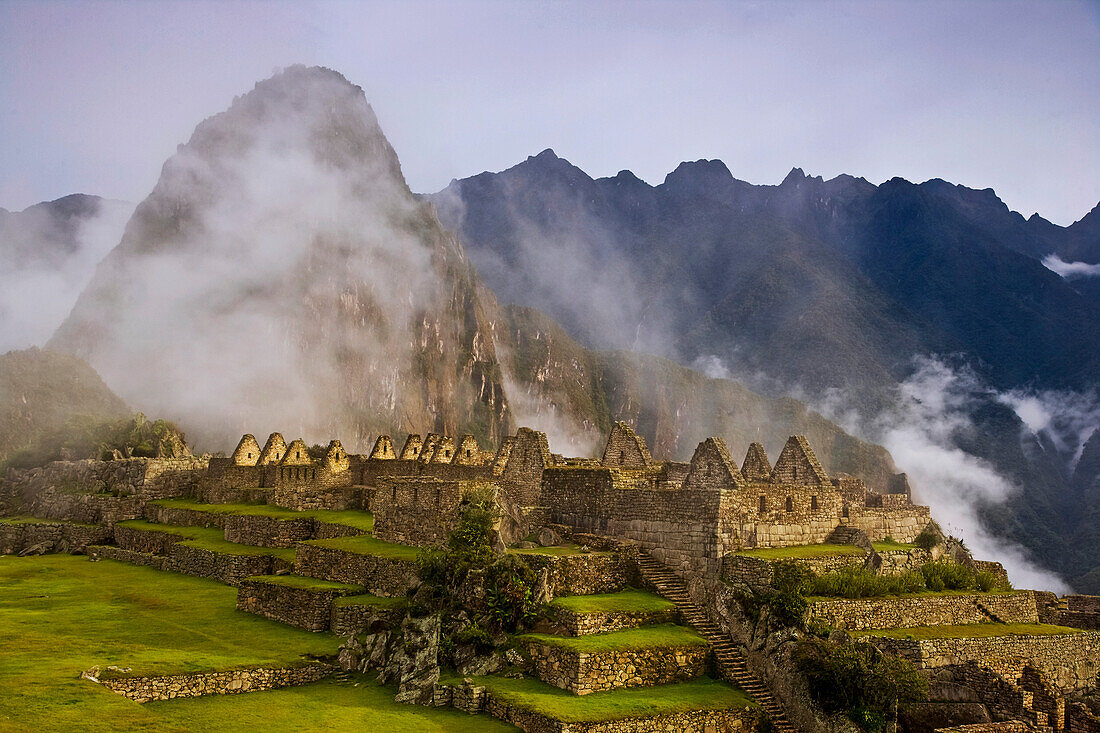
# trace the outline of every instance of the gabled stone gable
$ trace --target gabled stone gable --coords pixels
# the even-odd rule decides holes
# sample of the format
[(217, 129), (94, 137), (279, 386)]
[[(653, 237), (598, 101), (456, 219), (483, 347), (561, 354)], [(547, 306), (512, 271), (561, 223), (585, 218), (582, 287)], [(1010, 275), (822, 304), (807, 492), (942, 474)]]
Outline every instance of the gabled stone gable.
[(448, 436), (443, 436), (437, 443), (433, 454), (430, 460), (434, 463), (451, 463), (455, 457), (456, 449), (454, 439)]
[(417, 459), (424, 463), (429, 463), (432, 459), (441, 439), (440, 435), (436, 433), (429, 433), (425, 438)]
[(251, 434), (245, 434), (241, 439), (234, 451), (232, 455), (233, 464), (240, 466), (255, 466), (259, 460), (260, 456), (260, 449), (255, 437)]
[(771, 480), (776, 483), (807, 485), (827, 485), (831, 483), (828, 476), (820, 464), (806, 438), (800, 435), (789, 436), (772, 472)]
[(747, 482), (732, 459), (722, 438), (710, 437), (699, 444), (692, 458), (689, 471), (683, 485), (683, 489), (708, 489), (718, 491), (724, 488), (743, 487)]
[(750, 482), (770, 482), (773, 468), (762, 444), (755, 442), (750, 444), (741, 469), (742, 474)]
[(324, 468), (330, 472), (335, 473), (346, 471), (350, 468), (350, 459), (339, 440), (332, 440), (329, 445), (324, 460)]
[(281, 433), (273, 432), (269, 436), (260, 456), (259, 465), (276, 465), (281, 462), (285, 454), (287, 447), (284, 439)]
[(601, 462), (604, 466), (628, 468), (644, 468), (652, 464), (653, 460), (644, 439), (640, 436), (625, 422), (616, 422), (613, 427), (609, 436)]
[(455, 453), (453, 463), (457, 465), (462, 465), (473, 466), (482, 465), (482, 460), (480, 448), (474, 436), (470, 434), (467, 434), (462, 436)]
[(391, 438), (387, 435), (380, 435), (369, 455), (369, 459), (380, 460), (394, 460), (397, 458)]
[(289, 445), (281, 464), (285, 466), (305, 466), (312, 465), (312, 461), (309, 455), (307, 447), (303, 439), (298, 438)]
[(401, 460), (416, 460), (420, 455), (423, 443), (421, 436), (418, 434), (410, 434), (407, 439), (402, 449), (400, 457)]

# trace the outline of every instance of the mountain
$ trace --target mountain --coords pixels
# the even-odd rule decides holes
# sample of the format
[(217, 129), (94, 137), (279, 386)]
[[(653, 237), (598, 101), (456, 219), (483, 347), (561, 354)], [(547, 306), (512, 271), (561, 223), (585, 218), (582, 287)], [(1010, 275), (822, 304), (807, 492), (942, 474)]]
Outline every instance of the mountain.
[(11, 351), (0, 355), (0, 462), (33, 443), (39, 437), (62, 428), (73, 418), (87, 418), (93, 420), (106, 420), (120, 418), (129, 414), (126, 404), (112, 392), (93, 369), (81, 360), (70, 355), (36, 348), (21, 351)]
[(486, 173), (459, 181), (433, 197), (444, 223), (460, 232), (472, 262), (502, 300), (543, 309), (590, 346), (655, 350), (686, 363), (715, 355), (739, 372), (761, 372), (809, 391), (839, 386), (874, 396), (886, 384), (906, 377), (914, 354), (966, 352), (997, 388), (1029, 384), (1052, 388), (1082, 388), (1096, 384), (1100, 368), (1100, 331), (1078, 327), (1100, 316), (1100, 304), (1085, 297), (1039, 262), (1046, 254), (1076, 254), (1075, 243), (1089, 239), (1090, 217), (1067, 229), (1010, 212), (992, 191), (974, 191), (935, 180), (917, 186), (897, 178), (879, 186), (845, 175), (826, 181), (795, 169), (777, 186), (755, 186), (734, 178), (720, 160), (683, 163), (658, 186), (650, 186), (625, 170), (612, 178), (594, 179), (548, 150), (500, 173)]
[(715, 432), (742, 442), (735, 451), (758, 439), (777, 452), (791, 432), (807, 433), (828, 469), (861, 475), (880, 487), (894, 469), (888, 452), (855, 439), (799, 402), (765, 398), (726, 380), (713, 380), (662, 359), (585, 349), (545, 316), (530, 310), (501, 308), (470, 263), (459, 241), (439, 223), (432, 205), (409, 192), (397, 160), (361, 90), (330, 69), (293, 67), (267, 80), (197, 127), (191, 139), (165, 164), (155, 190), (137, 207), (119, 244), (106, 258), (49, 345), (86, 358), (125, 399), (146, 412), (175, 418), (198, 447), (229, 448), (241, 433), (281, 430), (318, 442), (338, 435), (351, 450), (367, 448), (378, 432), (469, 432), (492, 444), (521, 424), (549, 431), (556, 450), (589, 455), (599, 450), (613, 419), (633, 419), (658, 453), (686, 460), (700, 439)]
[(0, 331), (0, 351), (44, 343), (69, 312), (79, 292), (89, 280), (95, 265), (118, 241), (123, 227), (134, 207), (129, 204), (84, 194), (73, 194), (53, 201), (36, 204), (18, 212), (0, 209), (0, 256), (6, 264), (0, 271), (0, 321), (6, 325)]
[(1087, 327), (1100, 321), (1100, 277), (1064, 279), (1042, 264), (1051, 254), (1066, 261), (1094, 261), (1100, 249), (1097, 209), (1070, 227), (1059, 227), (1037, 216), (1026, 219), (1008, 209), (992, 190), (977, 191), (936, 179), (918, 185), (896, 178), (877, 186), (847, 174), (827, 181), (794, 168), (779, 185), (754, 185), (735, 178), (720, 160), (685, 161), (654, 187), (627, 171), (597, 180), (548, 149), (509, 169), (458, 180), (432, 196), (444, 224), (457, 230), (474, 265), (501, 301), (542, 310), (588, 347), (641, 350), (719, 375), (737, 375), (772, 397), (793, 394), (858, 415), (863, 424), (880, 425), (902, 399), (936, 404), (936, 394), (918, 394), (909, 383), (924, 358), (944, 359), (981, 384), (928, 427), (943, 434), (941, 449), (965, 451), (973, 465), (993, 469), (1016, 494), (1010, 501), (963, 498), (978, 506), (988, 535), (1020, 542), (1036, 561), (1069, 577), (1082, 577), (1100, 565), (1100, 546), (1069, 549), (1069, 539), (1086, 530), (1071, 478), (1073, 468), (1062, 442), (1033, 432), (1003, 396), (1020, 390), (1042, 394), (1071, 390), (1084, 402), (1100, 384), (1100, 329)]

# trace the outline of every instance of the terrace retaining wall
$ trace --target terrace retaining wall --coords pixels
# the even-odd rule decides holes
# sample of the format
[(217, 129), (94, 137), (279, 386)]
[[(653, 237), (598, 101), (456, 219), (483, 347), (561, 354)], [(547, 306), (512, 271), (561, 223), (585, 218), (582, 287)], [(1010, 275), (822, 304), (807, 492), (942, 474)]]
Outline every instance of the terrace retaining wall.
[(404, 596), (410, 582), (416, 575), (417, 570), (415, 562), (362, 554), (301, 543), (296, 546), (296, 559), (294, 569), (296, 574), (362, 586), (368, 593), (387, 597)]
[(0, 522), (0, 554), (18, 554), (26, 550), (34, 549), (43, 553), (50, 552), (65, 552), (76, 553), (83, 552), (87, 546), (101, 543), (110, 540), (112, 533), (107, 526), (45, 521), (29, 522), (7, 523)]
[(704, 674), (709, 647), (704, 645), (663, 646), (657, 649), (618, 650), (601, 652), (580, 652), (521, 637), (520, 641), (531, 659), (537, 676), (545, 683), (582, 695), (613, 689), (650, 686), (694, 679)]
[(1038, 623), (1038, 618), (1033, 591), (1017, 591), (1004, 594), (991, 594), (979, 593), (960, 595), (814, 600), (810, 607), (810, 617), (827, 625), (852, 630), (899, 628), (927, 626), (973, 624), (997, 621), (1004, 623)]
[(335, 671), (334, 666), (318, 663), (306, 666), (282, 668), (259, 668), (197, 674), (145, 677), (126, 677), (98, 680), (100, 684), (136, 702), (143, 703), (152, 701), (220, 694), (235, 694), (308, 684), (322, 679)]

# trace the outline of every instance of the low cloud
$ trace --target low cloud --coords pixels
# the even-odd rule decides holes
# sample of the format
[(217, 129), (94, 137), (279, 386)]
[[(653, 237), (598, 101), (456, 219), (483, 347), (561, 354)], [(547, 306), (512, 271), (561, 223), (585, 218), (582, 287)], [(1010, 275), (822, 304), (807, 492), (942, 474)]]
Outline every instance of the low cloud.
[[(1002, 561), (1016, 586), (1066, 592), (1071, 589), (1061, 578), (1031, 561), (1025, 549), (990, 534), (980, 520), (981, 506), (1006, 503), (1019, 495), (1021, 488), (987, 462), (958, 448), (955, 439), (975, 429), (969, 412), (980, 400), (992, 397), (1013, 406), (1030, 431), (1051, 431), (1059, 436), (1070, 455), (1079, 455), (1082, 440), (1098, 422), (1095, 402), (1071, 415), (1071, 396), (1050, 393), (998, 395), (968, 368), (955, 368), (939, 360), (920, 357), (913, 375), (900, 385), (896, 402), (891, 408), (871, 417), (861, 417), (842, 408), (850, 402), (842, 392), (833, 391), (817, 408), (858, 437), (881, 444), (890, 451), (900, 469), (911, 477), (915, 501), (931, 506), (933, 515), (948, 533), (964, 538), (976, 557)], [(1078, 404), (1088, 404), (1088, 398), (1078, 395)]]
[(1083, 262), (1067, 262), (1063, 260), (1055, 254), (1050, 254), (1042, 260), (1042, 264), (1046, 267), (1064, 278), (1071, 279), (1081, 277), (1100, 276), (1100, 263), (1096, 264), (1090, 264)]

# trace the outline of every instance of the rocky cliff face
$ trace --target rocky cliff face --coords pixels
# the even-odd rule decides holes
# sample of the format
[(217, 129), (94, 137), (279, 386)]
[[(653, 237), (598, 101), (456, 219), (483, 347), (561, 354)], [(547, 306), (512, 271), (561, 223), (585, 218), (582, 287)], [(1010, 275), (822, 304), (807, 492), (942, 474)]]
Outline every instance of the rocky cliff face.
[(443, 230), (430, 207), (410, 194), (395, 156), (361, 90), (328, 69), (295, 67), (259, 84), (222, 113), (207, 120), (165, 165), (154, 191), (137, 208), (120, 243), (105, 260), (50, 345), (85, 357), (124, 398), (159, 414), (172, 414), (196, 431), (199, 441), (219, 445), (241, 432), (274, 429), (315, 438), (339, 434), (355, 446), (379, 429), (456, 430), (472, 425), (485, 437), (499, 436), (506, 414), (486, 313), (470, 267), (452, 235)]

